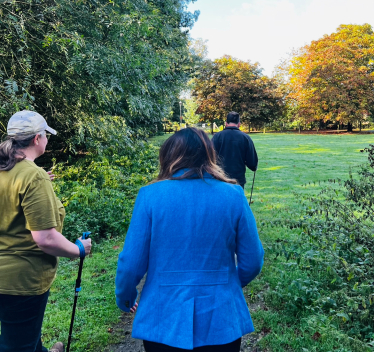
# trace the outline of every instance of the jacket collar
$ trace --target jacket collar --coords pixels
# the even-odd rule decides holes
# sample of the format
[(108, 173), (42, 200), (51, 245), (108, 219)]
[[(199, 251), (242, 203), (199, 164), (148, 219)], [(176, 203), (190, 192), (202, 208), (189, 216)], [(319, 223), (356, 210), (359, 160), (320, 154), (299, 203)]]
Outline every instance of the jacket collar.
[(239, 130), (239, 128), (234, 126), (228, 126), (226, 127), (225, 128), (225, 129), (238, 130)]
[[(183, 175), (185, 173), (191, 169), (187, 168), (183, 168), (174, 173), (172, 177), (179, 177)], [(213, 176), (208, 173), (205, 171), (204, 170), (203, 177), (206, 178), (213, 178)], [(193, 179), (200, 178), (196, 175), (198, 174), (192, 174), (189, 179)]]

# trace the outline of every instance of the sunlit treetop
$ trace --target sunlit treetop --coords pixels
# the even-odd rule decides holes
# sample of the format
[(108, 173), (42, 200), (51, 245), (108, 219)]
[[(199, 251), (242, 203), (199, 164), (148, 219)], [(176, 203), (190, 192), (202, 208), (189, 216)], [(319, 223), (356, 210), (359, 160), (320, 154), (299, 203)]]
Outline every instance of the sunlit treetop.
[(297, 115), (306, 121), (321, 120), (332, 120), (346, 123), (355, 120), (363, 120), (373, 113), (374, 93), (374, 35), (370, 24), (362, 25), (341, 25), (336, 32), (315, 41), (301, 49), (298, 55), (292, 59), (289, 71), (290, 93), (288, 97), (297, 105)]

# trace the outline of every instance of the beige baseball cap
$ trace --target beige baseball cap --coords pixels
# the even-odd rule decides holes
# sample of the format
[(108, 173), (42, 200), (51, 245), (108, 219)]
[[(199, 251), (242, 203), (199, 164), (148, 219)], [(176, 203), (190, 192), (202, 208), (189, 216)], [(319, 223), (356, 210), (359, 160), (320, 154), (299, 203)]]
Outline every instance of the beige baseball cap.
[(44, 117), (34, 111), (24, 110), (18, 112), (11, 116), (7, 126), (7, 133), (9, 136), (22, 135), (34, 135), (47, 131), (56, 136), (57, 131), (49, 127)]

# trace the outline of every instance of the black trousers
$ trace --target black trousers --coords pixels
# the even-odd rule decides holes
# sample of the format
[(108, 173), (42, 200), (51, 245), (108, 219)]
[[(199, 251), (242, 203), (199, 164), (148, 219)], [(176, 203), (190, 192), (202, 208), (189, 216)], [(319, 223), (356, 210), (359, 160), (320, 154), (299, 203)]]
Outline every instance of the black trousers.
[[(241, 337), (239, 339), (227, 344), (221, 345), (202, 346), (193, 349), (193, 351), (204, 352), (239, 352), (241, 344)], [(144, 340), (143, 342), (144, 346), (146, 352), (189, 352), (192, 350), (181, 349), (158, 343), (148, 341)]]
[(0, 320), (1, 324), (0, 347), (0, 352), (49, 352), (46, 348), (42, 346), (41, 337), (41, 330), (45, 309), (50, 291), (41, 295), (33, 296), (26, 296), (4, 295), (0, 294)]

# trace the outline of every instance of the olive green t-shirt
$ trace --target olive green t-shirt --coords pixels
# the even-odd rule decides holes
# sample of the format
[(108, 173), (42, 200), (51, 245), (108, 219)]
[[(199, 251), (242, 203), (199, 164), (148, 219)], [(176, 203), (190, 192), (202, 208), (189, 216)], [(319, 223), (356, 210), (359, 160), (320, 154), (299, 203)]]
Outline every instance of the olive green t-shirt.
[(61, 233), (65, 214), (64, 207), (55, 194), (48, 174), (33, 162), (26, 159), (16, 164), (10, 171), (0, 171), (0, 294), (17, 295), (41, 295), (49, 289), (55, 277), (58, 261), (56, 257), (46, 254), (37, 246), (32, 237), (31, 231), (36, 231), (54, 228)]

